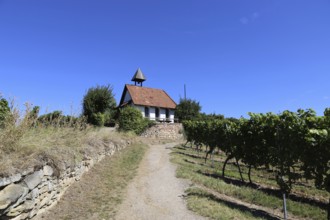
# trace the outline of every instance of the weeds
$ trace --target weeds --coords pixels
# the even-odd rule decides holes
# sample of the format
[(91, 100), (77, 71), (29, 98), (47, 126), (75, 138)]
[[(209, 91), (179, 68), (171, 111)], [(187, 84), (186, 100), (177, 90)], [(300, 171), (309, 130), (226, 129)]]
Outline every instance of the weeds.
[(32, 123), (29, 117), (30, 109), (29, 105), (26, 104), (26, 110), (24, 115), (23, 118), (20, 117), (21, 115), (20, 111), (15, 107), (14, 108), (12, 103), (12, 107), (10, 113), (6, 114), (2, 122), (2, 125), (0, 129), (0, 150), (4, 153), (9, 153), (13, 151), (17, 151), (19, 148), (19, 142), (27, 130), (28, 130)]

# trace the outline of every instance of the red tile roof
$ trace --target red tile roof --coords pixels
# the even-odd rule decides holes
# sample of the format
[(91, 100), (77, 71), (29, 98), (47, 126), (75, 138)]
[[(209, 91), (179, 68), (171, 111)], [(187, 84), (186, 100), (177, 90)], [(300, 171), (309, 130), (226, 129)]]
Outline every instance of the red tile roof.
[(163, 90), (159, 89), (149, 88), (131, 85), (125, 85), (124, 91), (121, 99), (120, 106), (123, 105), (124, 98), (126, 94), (126, 92), (129, 92), (130, 96), (131, 96), (133, 104), (137, 105), (155, 107), (174, 109), (176, 108), (176, 104), (167, 93)]

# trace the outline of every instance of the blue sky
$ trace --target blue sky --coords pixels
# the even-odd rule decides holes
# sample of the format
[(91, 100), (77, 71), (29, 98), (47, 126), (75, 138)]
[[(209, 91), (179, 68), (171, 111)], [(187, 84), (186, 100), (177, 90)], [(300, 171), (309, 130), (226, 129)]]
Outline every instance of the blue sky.
[(44, 111), (62, 110), (68, 115), (72, 110), (76, 114), (80, 113), (82, 99), (88, 88), (109, 83), (113, 85), (117, 103), (120, 98), (124, 85), (129, 82), (139, 66), (148, 79), (143, 85), (147, 87), (161, 88), (168, 92), (177, 103), (184, 94), (183, 89), (187, 85), (187, 96), (200, 102), (204, 113), (217, 113), (235, 117), (246, 116), (248, 112), (279, 112), (287, 109), (295, 111), (299, 108), (313, 108), (320, 116), (326, 107), (330, 107), (330, 1), (326, 0), (151, 0), (27, 0), (0, 0), (0, 92), (5, 98), (14, 97), (20, 104), (27, 102), (41, 106)]

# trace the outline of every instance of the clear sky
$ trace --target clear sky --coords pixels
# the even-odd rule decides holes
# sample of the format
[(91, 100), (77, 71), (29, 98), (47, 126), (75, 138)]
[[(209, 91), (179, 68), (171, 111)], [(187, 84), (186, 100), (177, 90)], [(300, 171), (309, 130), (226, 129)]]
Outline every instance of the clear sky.
[(330, 107), (330, 0), (123, 0), (0, 0), (0, 92), (6, 98), (15, 97), (20, 104), (27, 102), (41, 106), (44, 111), (62, 110), (68, 115), (72, 110), (78, 115), (81, 111), (82, 99), (88, 88), (109, 83), (114, 87), (115, 96), (118, 103), (125, 84), (129, 82), (139, 66), (148, 79), (143, 86), (165, 89), (177, 103), (184, 94), (184, 83), (187, 87), (187, 96), (200, 102), (204, 113), (217, 113), (235, 117), (246, 116), (248, 112), (272, 112), (277, 113), (286, 109), (295, 111), (299, 108), (313, 108), (320, 116), (326, 107)]

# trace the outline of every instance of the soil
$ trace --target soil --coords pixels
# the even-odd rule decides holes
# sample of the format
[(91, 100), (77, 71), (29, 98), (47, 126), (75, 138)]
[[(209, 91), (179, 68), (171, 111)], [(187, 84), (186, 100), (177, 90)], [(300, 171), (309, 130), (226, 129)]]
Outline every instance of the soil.
[(173, 219), (187, 219), (191, 220), (204, 219), (187, 210), (184, 199), (184, 192), (185, 188), (189, 187), (189, 182), (179, 179), (175, 177), (175, 166), (170, 162), (169, 157), (170, 150), (176, 143), (170, 143), (166, 144), (152, 145), (146, 154), (141, 164), (137, 175), (133, 181), (128, 187), (126, 198), (119, 208), (119, 212), (116, 219), (121, 220), (129, 220), (142, 219), (147, 220), (164, 219), (168, 220)]

